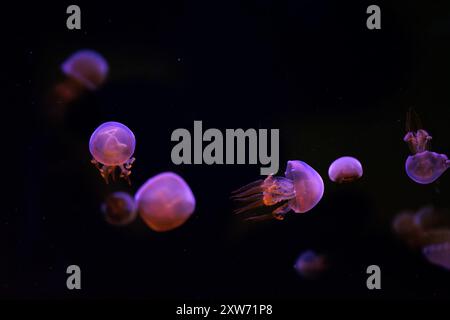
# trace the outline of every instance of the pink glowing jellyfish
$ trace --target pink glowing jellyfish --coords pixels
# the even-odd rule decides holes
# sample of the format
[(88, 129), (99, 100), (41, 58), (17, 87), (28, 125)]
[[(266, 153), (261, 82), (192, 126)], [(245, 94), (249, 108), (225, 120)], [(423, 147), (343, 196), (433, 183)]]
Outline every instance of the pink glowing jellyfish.
[(129, 176), (131, 173), (130, 169), (135, 159), (132, 155), (133, 155), (135, 148), (135, 137), (133, 133), (129, 128), (122, 124), (117, 122), (106, 122), (98, 127), (91, 136), (89, 143), (89, 149), (93, 158), (91, 162), (99, 169), (101, 175), (108, 184), (110, 174), (114, 181), (115, 177), (115, 170), (118, 166), (121, 172), (120, 177), (126, 179), (130, 184)]
[(353, 157), (345, 156), (337, 159), (331, 164), (329, 168), (328, 173), (330, 180), (334, 182), (341, 183), (352, 182), (362, 177), (363, 173), (363, 169), (360, 161)]
[(407, 132), (403, 140), (407, 143), (413, 155), (408, 156), (405, 164), (405, 168), (408, 176), (417, 183), (422, 184), (430, 184), (437, 180), (450, 166), (450, 162), (445, 154), (440, 154), (429, 151), (429, 144), (432, 138), (426, 131), (421, 128), (420, 121), (416, 113), (411, 110), (407, 113)]
[(311, 250), (309, 250), (302, 253), (298, 258), (294, 266), (295, 270), (302, 276), (307, 279), (313, 279), (317, 278), (320, 274), (328, 268), (328, 267), (325, 255), (320, 255), (315, 252)]
[[(324, 192), (324, 184), (322, 178), (314, 169), (304, 162), (296, 160), (288, 161), (286, 170), (285, 177), (277, 177), (270, 175), (264, 180), (259, 180), (249, 184), (233, 192), (232, 199), (246, 203), (250, 202), (234, 212), (239, 213), (261, 206), (271, 206), (285, 201), (285, 203), (278, 207), (272, 212), (272, 216), (279, 220), (283, 220), (285, 215), (291, 210), (297, 213), (303, 213), (308, 211), (315, 207), (322, 197)], [(255, 218), (260, 220), (260, 217)]]
[(108, 64), (102, 55), (92, 50), (79, 50), (70, 56), (62, 63), (61, 68), (64, 74), (76, 81), (89, 90), (95, 90), (105, 82), (109, 69)]
[(105, 202), (102, 206), (102, 210), (104, 214), (105, 218), (107, 222), (113, 225), (119, 226), (123, 226), (129, 224), (134, 221), (137, 216), (137, 210), (134, 199), (132, 196), (125, 192), (114, 192), (106, 198)]
[(135, 200), (138, 207), (138, 212), (145, 223), (154, 231), (161, 232), (172, 230), (180, 226), (185, 223), (195, 210), (195, 198), (190, 188), (183, 178), (176, 174), (171, 172), (166, 172), (157, 175), (151, 178), (139, 188), (135, 196)]

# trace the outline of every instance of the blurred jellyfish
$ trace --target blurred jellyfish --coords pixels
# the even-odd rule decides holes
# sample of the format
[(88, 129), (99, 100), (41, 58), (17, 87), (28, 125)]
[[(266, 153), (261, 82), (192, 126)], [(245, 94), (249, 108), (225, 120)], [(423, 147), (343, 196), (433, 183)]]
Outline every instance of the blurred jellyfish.
[(94, 90), (103, 84), (106, 79), (109, 69), (108, 64), (102, 55), (92, 50), (79, 50), (66, 59), (61, 66), (62, 72), (70, 78), (75, 80), (89, 90)]
[[(308, 211), (315, 207), (322, 198), (324, 191), (324, 184), (322, 178), (314, 169), (304, 162), (295, 160), (288, 161), (286, 170), (285, 177), (277, 177), (270, 175), (264, 180), (259, 180), (249, 184), (233, 192), (232, 198), (236, 201), (247, 203), (241, 208), (235, 211), (235, 213), (240, 213), (262, 206), (270, 206), (284, 202), (283, 204), (272, 211), (272, 216), (277, 219), (282, 220), (287, 213), (291, 210), (297, 213), (303, 213)], [(270, 215), (250, 219), (258, 219), (270, 217)]]
[(345, 156), (337, 159), (330, 165), (328, 174), (331, 181), (339, 183), (352, 182), (362, 177), (363, 173), (363, 169), (360, 161), (353, 157)]
[(414, 212), (401, 212), (395, 216), (392, 223), (392, 227), (395, 234), (407, 244), (410, 248), (416, 248), (421, 246), (423, 233), (420, 227), (415, 223), (414, 216)]
[(419, 209), (416, 213), (414, 219), (415, 219), (415, 223), (419, 226), (424, 230), (443, 229), (450, 229), (450, 211), (442, 209), (438, 209), (432, 206), (426, 206)]
[(315, 252), (311, 250), (309, 250), (302, 253), (298, 258), (294, 266), (295, 270), (303, 277), (307, 279), (314, 279), (316, 278), (327, 269), (327, 264), (325, 255), (320, 255)]
[(110, 174), (114, 181), (115, 177), (115, 171), (116, 167), (119, 167), (121, 171), (120, 177), (126, 179), (130, 184), (129, 176), (131, 173), (130, 169), (135, 160), (132, 156), (135, 149), (135, 137), (131, 130), (123, 124), (116, 122), (106, 122), (98, 127), (91, 136), (89, 143), (89, 148), (90, 152), (93, 157), (92, 162), (99, 170), (106, 183), (108, 183)]
[(60, 67), (66, 78), (59, 83), (55, 84), (51, 91), (46, 98), (46, 104), (49, 109), (47, 111), (50, 118), (54, 122), (59, 123), (63, 121), (67, 112), (67, 106), (78, 99), (86, 90), (93, 91), (99, 88), (105, 81), (107, 77), (109, 69), (108, 64), (104, 58), (97, 52), (90, 50), (79, 50), (72, 54), (62, 63)]
[(446, 243), (437, 244), (424, 247), (422, 251), (424, 256), (430, 263), (441, 267), (447, 269), (445, 270), (450, 270), (450, 242), (444, 242)]
[(413, 110), (409, 110), (407, 114), (407, 132), (404, 138), (404, 140), (408, 145), (413, 155), (408, 156), (405, 165), (405, 170), (410, 178), (417, 183), (422, 184), (430, 184), (437, 180), (450, 166), (450, 162), (445, 154), (440, 154), (429, 151), (429, 145), (432, 138), (426, 131), (422, 129), (419, 117)]
[(125, 192), (115, 192), (108, 196), (102, 206), (102, 210), (105, 216), (105, 220), (109, 223), (113, 225), (121, 226), (126, 225), (134, 221), (137, 216), (137, 209), (135, 203), (134, 198)]
[(135, 200), (141, 217), (148, 226), (152, 229), (159, 232), (169, 231), (178, 227), (185, 223), (195, 210), (195, 198), (190, 188), (183, 178), (176, 174), (171, 172), (166, 172), (157, 175), (151, 178), (140, 187), (135, 196)]

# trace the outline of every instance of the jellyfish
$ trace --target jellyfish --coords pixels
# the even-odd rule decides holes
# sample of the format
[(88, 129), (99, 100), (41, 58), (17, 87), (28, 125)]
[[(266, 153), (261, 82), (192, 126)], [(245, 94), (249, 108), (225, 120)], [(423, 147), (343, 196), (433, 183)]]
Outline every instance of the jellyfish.
[(94, 91), (100, 87), (105, 81), (107, 77), (109, 69), (108, 64), (105, 59), (98, 53), (92, 50), (79, 50), (72, 54), (62, 62), (60, 68), (66, 79), (55, 84), (47, 95), (45, 103), (47, 108), (48, 115), (54, 123), (61, 123), (65, 118), (69, 104), (78, 99), (81, 95), (87, 91)]
[(125, 192), (115, 192), (108, 196), (102, 206), (102, 210), (105, 216), (105, 220), (109, 223), (113, 225), (120, 226), (126, 225), (134, 221), (137, 216), (137, 210), (134, 199), (132, 196)]
[(421, 208), (416, 212), (414, 217), (415, 223), (419, 226), (425, 231), (429, 230), (442, 229), (450, 229), (450, 211), (443, 209), (439, 209), (429, 205), (430, 206), (425, 206)]
[(294, 266), (295, 270), (302, 276), (307, 279), (312, 279), (316, 278), (324, 271), (328, 268), (326, 258), (324, 255), (318, 255), (314, 250), (309, 250), (302, 253), (298, 258)]
[(195, 210), (195, 198), (190, 188), (183, 178), (172, 172), (164, 172), (151, 178), (140, 187), (135, 196), (135, 200), (137, 205), (140, 216), (147, 225), (155, 231), (162, 232), (172, 230), (179, 227), (185, 223)]
[(132, 174), (130, 170), (135, 159), (132, 155), (133, 155), (135, 148), (135, 137), (132, 131), (126, 126), (117, 122), (106, 122), (98, 127), (91, 136), (89, 143), (89, 148), (90, 152), (93, 157), (91, 161), (97, 168), (104, 179), (106, 183), (108, 183), (110, 174), (115, 181), (115, 171), (117, 167), (121, 170), (120, 177), (126, 179), (130, 185), (129, 175)]
[(392, 228), (395, 234), (406, 243), (409, 247), (413, 248), (417, 248), (421, 246), (423, 239), (423, 233), (421, 228), (415, 222), (414, 213), (409, 211), (399, 213), (395, 216), (392, 222)]
[(74, 80), (89, 90), (94, 90), (103, 84), (106, 79), (109, 69), (108, 64), (103, 56), (92, 50), (80, 50), (74, 53), (70, 56), (62, 63), (61, 68), (62, 72), (70, 78)]
[(353, 157), (345, 156), (346, 157), (341, 157), (337, 159), (330, 165), (328, 173), (330, 179), (334, 182), (341, 183), (352, 182), (362, 177), (363, 173), (362, 165), (361, 165), (360, 161)]
[[(314, 169), (304, 162), (296, 160), (292, 160), (287, 163), (285, 177), (277, 177), (270, 174), (266, 179), (256, 181), (245, 186), (233, 192), (232, 199), (239, 202), (248, 203), (234, 212), (240, 213), (262, 206), (272, 206), (280, 203), (284, 203), (272, 211), (272, 217), (282, 221), (285, 215), (291, 210), (297, 213), (304, 213), (315, 207), (322, 198), (324, 191), (324, 184), (322, 178)], [(257, 220), (262, 217), (256, 217)]]
[(407, 114), (407, 132), (403, 140), (408, 144), (409, 148), (413, 154), (408, 157), (405, 164), (405, 170), (410, 178), (417, 183), (422, 184), (430, 184), (437, 180), (450, 166), (450, 161), (446, 155), (429, 151), (430, 146), (429, 145), (432, 138), (429, 133), (421, 128), (421, 124), (417, 114), (410, 109)]
[(430, 263), (441, 267), (447, 270), (450, 270), (450, 242), (444, 242), (446, 243), (437, 244), (424, 247), (422, 251), (424, 256)]

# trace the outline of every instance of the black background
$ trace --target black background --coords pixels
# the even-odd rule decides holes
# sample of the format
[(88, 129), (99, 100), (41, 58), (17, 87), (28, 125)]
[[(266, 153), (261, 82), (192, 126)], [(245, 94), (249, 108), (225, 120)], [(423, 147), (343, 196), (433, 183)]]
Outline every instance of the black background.
[[(366, 29), (367, 6), (374, 3), (363, 1), (255, 1), (149, 1), (145, 3), (79, 2), (82, 14), (82, 31), (69, 31), (66, 27), (66, 8), (71, 3), (2, 5), (3, 59), (4, 63), (3, 108), (4, 201), (1, 213), (0, 298), (136, 298), (210, 301), (339, 298), (387, 299), (404, 298), (445, 299), (450, 297), (450, 273), (426, 263), (419, 252), (410, 251), (391, 233), (391, 218), (400, 211), (430, 204), (443, 208), (449, 208), (450, 181), (449, 172), (433, 185), (424, 186), (413, 183), (404, 173), (404, 162), (409, 152), (403, 140), (407, 108), (414, 107), (433, 138), (433, 151), (450, 153), (449, 119), (450, 49), (450, 6), (439, 0), (432, 4), (416, 1), (376, 2), (382, 8), (382, 31)], [(291, 214), (285, 221), (250, 223), (232, 215), (231, 191), (259, 178), (259, 165), (173, 165), (170, 158), (172, 130), (182, 127), (192, 131), (194, 120), (202, 120), (204, 128), (280, 128), (280, 173), (289, 159), (303, 160), (319, 171), (325, 181), (325, 195), (317, 207), (304, 215)], [(145, 180), (162, 171), (175, 171), (189, 183), (197, 199), (197, 209), (185, 226), (168, 233), (154, 233), (140, 219), (124, 229), (110, 226), (103, 219), (99, 208), (106, 195), (115, 190), (134, 192)], [(45, 99), (53, 86), (64, 79), (58, 67), (70, 53), (83, 48), (95, 49), (105, 56), (111, 68), (108, 82), (98, 91), (85, 95), (70, 105), (57, 123)], [(106, 186), (90, 161), (88, 138), (100, 123), (112, 120), (122, 122), (134, 131), (137, 141), (131, 187), (122, 182)], [(365, 171), (362, 180), (345, 186), (331, 183), (327, 176), (328, 164), (341, 155), (352, 155), (361, 160)], [(319, 280), (306, 282), (292, 268), (298, 255), (307, 248), (328, 254), (331, 267)], [(66, 290), (66, 268), (73, 263), (82, 269), (82, 291)], [(366, 268), (373, 263), (382, 269), (382, 291), (368, 291)]]

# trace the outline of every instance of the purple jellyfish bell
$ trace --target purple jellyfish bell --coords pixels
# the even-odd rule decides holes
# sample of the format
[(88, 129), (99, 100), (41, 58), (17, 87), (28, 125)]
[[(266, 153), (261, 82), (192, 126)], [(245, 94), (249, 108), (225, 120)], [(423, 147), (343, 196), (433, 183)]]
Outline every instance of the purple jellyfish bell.
[(446, 155), (433, 152), (429, 151), (423, 151), (423, 152), (412, 155), (407, 158), (405, 165), (405, 169), (409, 177), (414, 181), (420, 184), (428, 184), (432, 183), (438, 179), (450, 166), (450, 162)]
[(346, 157), (341, 157), (337, 159), (330, 165), (328, 173), (330, 180), (334, 182), (341, 183), (352, 182), (362, 177), (363, 173), (363, 169), (361, 164), (359, 160), (353, 157), (345, 156)]
[(109, 69), (108, 64), (103, 56), (92, 50), (79, 50), (66, 59), (61, 66), (62, 71), (64, 74), (80, 83), (89, 90), (94, 90), (103, 84), (106, 79)]
[(140, 187), (135, 196), (135, 200), (137, 204), (139, 213), (144, 222), (153, 230), (159, 232), (168, 231), (177, 228), (186, 222), (195, 210), (195, 198), (189, 186), (183, 178), (172, 172), (166, 172), (157, 175), (151, 178)]

